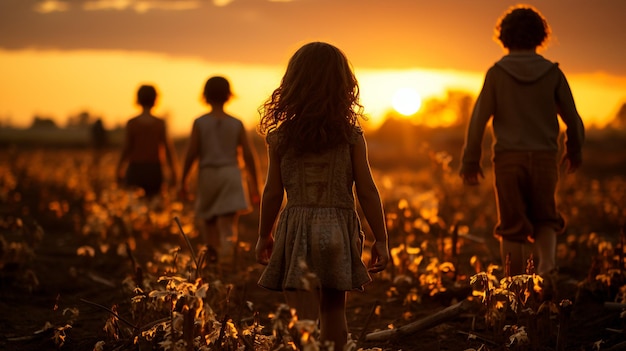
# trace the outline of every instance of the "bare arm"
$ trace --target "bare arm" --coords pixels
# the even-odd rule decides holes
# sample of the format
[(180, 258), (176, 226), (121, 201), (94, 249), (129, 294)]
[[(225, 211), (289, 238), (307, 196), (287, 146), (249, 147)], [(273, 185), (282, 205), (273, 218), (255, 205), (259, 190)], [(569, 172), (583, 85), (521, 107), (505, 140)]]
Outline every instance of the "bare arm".
[(171, 139), (169, 137), (166, 125), (164, 121), (163, 128), (163, 136), (164, 140), (163, 141), (165, 152), (166, 160), (171, 173), (170, 174), (170, 185), (173, 186), (177, 183), (177, 159)]
[(283, 202), (284, 195), (284, 191), (282, 179), (280, 171), (280, 159), (271, 146), (268, 146), (268, 158), (269, 162), (267, 176), (261, 202), (259, 230), (259, 236), (256, 247), (256, 257), (258, 262), (262, 264), (267, 264), (271, 255), (273, 247), (273, 240), (272, 231)]
[(257, 159), (255, 154), (250, 145), (249, 139), (246, 133), (245, 129), (242, 129), (239, 142), (241, 147), (244, 161), (246, 169), (250, 178), (250, 182), (248, 182), (250, 189), (250, 194), (251, 200), (253, 204), (257, 204), (259, 201), (259, 187), (257, 169)]
[(190, 171), (194, 163), (199, 157), (199, 149), (200, 145), (199, 136), (199, 130), (198, 132), (195, 122), (192, 128), (192, 130), (188, 147), (184, 161), (181, 178), (180, 190), (182, 195), (186, 196), (188, 189), (187, 179)]
[(120, 157), (116, 169), (116, 173), (115, 175), (117, 180), (119, 181), (124, 178), (124, 167), (128, 160), (130, 153), (131, 137), (131, 133), (128, 122), (126, 125), (124, 141)]
[(366, 219), (373, 232), (375, 240), (372, 250), (372, 261), (370, 265), (369, 271), (373, 273), (380, 272), (385, 268), (389, 261), (388, 238), (385, 222), (384, 213), (379, 193), (372, 177), (368, 159), (366, 143), (364, 137), (360, 135), (357, 142), (352, 149), (352, 164), (355, 182), (356, 194)]

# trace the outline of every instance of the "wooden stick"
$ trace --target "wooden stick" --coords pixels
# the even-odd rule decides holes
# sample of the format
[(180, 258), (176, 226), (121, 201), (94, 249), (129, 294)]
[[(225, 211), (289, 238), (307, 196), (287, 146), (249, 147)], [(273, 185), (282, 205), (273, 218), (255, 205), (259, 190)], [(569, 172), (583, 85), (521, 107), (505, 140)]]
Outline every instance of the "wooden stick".
[(125, 319), (112, 310), (100, 304), (81, 298), (79, 300), (85, 303), (95, 306), (104, 310), (116, 317), (119, 320), (135, 330), (140, 329), (135, 325), (129, 321)]
[(490, 344), (494, 346), (498, 346), (498, 345), (495, 341), (491, 340), (484, 336), (474, 332), (469, 333), (471, 332), (460, 331), (460, 330), (456, 333), (464, 335), (468, 337), (473, 336), (477, 339), (485, 342)]
[(626, 342), (621, 342), (605, 350), (610, 351), (617, 351), (624, 350), (625, 347), (626, 349)]
[(604, 307), (605, 309), (613, 311), (617, 311), (626, 310), (626, 304), (624, 303), (622, 303), (607, 301), (605, 302), (604, 303)]
[(375, 314), (377, 308), (381, 305), (380, 301), (377, 300), (370, 311), (370, 312), (366, 320), (365, 324), (361, 333), (358, 339), (359, 341), (363, 341), (365, 338), (367, 329), (370, 323), (372, 318)]
[(400, 327), (371, 333), (367, 334), (365, 341), (385, 341), (400, 336), (413, 333), (427, 329), (445, 322), (459, 316), (462, 313), (470, 309), (472, 302), (466, 299), (458, 303), (450, 306), (434, 314)]

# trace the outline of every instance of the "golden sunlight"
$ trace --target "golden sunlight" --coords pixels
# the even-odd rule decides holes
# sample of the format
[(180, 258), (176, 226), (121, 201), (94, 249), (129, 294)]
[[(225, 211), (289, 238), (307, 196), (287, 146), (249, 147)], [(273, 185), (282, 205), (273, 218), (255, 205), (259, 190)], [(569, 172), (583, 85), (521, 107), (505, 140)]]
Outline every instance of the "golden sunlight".
[(421, 106), (421, 97), (414, 88), (405, 87), (397, 90), (393, 96), (392, 103), (393, 108), (399, 113), (405, 116), (410, 116), (414, 114), (418, 111)]
[[(0, 99), (0, 126), (29, 127), (35, 115), (52, 119), (60, 126), (64, 126), (67, 119), (83, 111), (103, 118), (106, 129), (123, 125), (127, 119), (138, 112), (134, 99), (137, 87), (145, 82), (155, 84), (159, 92), (159, 100), (154, 112), (167, 118), (170, 130), (174, 136), (188, 135), (194, 118), (208, 110), (201, 99), (202, 86), (210, 75), (223, 75), (231, 81), (235, 95), (227, 110), (241, 119), (248, 128), (254, 129), (259, 121), (258, 108), (280, 82), (285, 67), (278, 65), (242, 65), (234, 63), (212, 63), (190, 58), (178, 59), (161, 55), (115, 51), (74, 51), (70, 52), (23, 50), (14, 51), (0, 50)], [(414, 123), (435, 126), (445, 126), (456, 120), (457, 110), (440, 108), (448, 103), (450, 91), (465, 92), (473, 96), (477, 94), (484, 78), (484, 73), (453, 70), (413, 69), (404, 70), (366, 69), (355, 67), (360, 87), (360, 97), (367, 119), (365, 127), (377, 129), (391, 113), (412, 116)], [(580, 112), (586, 124), (602, 127), (615, 115), (626, 97), (626, 77), (597, 73), (572, 75), (569, 80)]]
[(203, 86), (207, 78), (214, 75), (223, 75), (231, 81), (234, 97), (227, 107), (228, 111), (242, 119), (248, 128), (255, 128), (258, 120), (257, 109), (280, 81), (281, 67), (277, 67), (230, 64), (215, 64), (192, 59), (174, 59), (161, 55), (115, 51), (100, 52), (84, 50), (65, 53), (56, 51), (40, 52), (27, 50), (12, 52), (0, 50), (0, 74), (4, 79), (0, 83), (0, 123), (17, 127), (28, 127), (34, 115), (51, 118), (60, 126), (64, 126), (68, 117), (84, 111), (103, 118), (106, 129), (122, 125), (140, 111), (135, 103), (136, 89), (142, 84), (154, 84), (159, 94), (154, 113), (167, 119), (169, 129), (173, 136), (183, 136), (189, 133), (194, 119), (209, 109), (201, 98)]
[(415, 104), (417, 101), (410, 101), (415, 93), (419, 98), (420, 102), (419, 106), (413, 106), (414, 112), (407, 115), (415, 114), (428, 100), (441, 98), (445, 99), (448, 90), (452, 89), (476, 94), (481, 85), (483, 74), (479, 72), (466, 72), (451, 70), (416, 69), (400, 70), (362, 69), (356, 68), (355, 72), (359, 80), (360, 86), (361, 99), (368, 117), (368, 127), (375, 128), (381, 125), (389, 114), (394, 112), (401, 113), (394, 105), (394, 100), (401, 100), (402, 95), (408, 95), (410, 104)]

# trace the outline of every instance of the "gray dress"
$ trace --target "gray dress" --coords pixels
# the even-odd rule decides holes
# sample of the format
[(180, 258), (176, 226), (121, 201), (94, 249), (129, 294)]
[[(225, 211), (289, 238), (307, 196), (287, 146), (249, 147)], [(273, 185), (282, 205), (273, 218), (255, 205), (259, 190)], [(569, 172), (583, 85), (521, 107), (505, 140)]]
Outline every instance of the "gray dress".
[[(342, 145), (323, 154), (297, 157), (289, 152), (281, 159), (281, 173), (283, 184), (287, 194), (287, 204), (280, 214), (274, 234), (274, 247), (269, 263), (259, 279), (259, 285), (272, 290), (299, 289), (307, 289), (309, 285), (307, 281), (312, 272), (321, 287), (347, 291), (361, 288), (371, 279), (361, 258), (364, 237), (356, 210), (353, 189), (354, 180), (352, 171), (351, 146), (357, 139), (362, 130), (355, 128), (350, 144)], [(267, 139), (267, 143), (276, 143), (279, 133), (271, 133)]]
[(193, 122), (198, 130), (200, 138), (200, 150), (198, 166), (198, 195), (196, 205), (196, 217), (209, 220), (215, 216), (233, 213), (240, 213), (249, 211), (250, 207), (247, 195), (246, 186), (238, 159), (238, 148), (240, 137), (240, 133), (244, 132), (244, 127), (241, 121), (232, 117), (219, 118), (208, 114), (198, 118)]

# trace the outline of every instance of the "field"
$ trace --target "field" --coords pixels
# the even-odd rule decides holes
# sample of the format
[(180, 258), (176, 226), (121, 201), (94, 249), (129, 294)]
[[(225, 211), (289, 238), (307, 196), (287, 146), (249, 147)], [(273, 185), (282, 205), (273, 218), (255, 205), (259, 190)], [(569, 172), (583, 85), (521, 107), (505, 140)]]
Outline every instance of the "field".
[[(315, 343), (315, 324), (295, 320), (282, 307), (282, 295), (259, 288), (256, 283), (262, 269), (253, 259), (258, 210), (241, 217), (237, 259), (233, 265), (220, 265), (205, 255), (195, 229), (191, 202), (179, 202), (171, 188), (158, 201), (146, 202), (136, 193), (116, 187), (113, 175), (119, 151), (115, 146), (105, 150), (96, 163), (91, 149), (2, 145), (0, 155), (0, 350), (331, 350)], [(394, 265), (359, 292), (349, 294), (347, 314), (354, 350), (620, 350), (626, 349), (626, 274), (625, 270), (626, 170), (625, 138), (601, 132), (590, 134), (583, 171), (562, 178), (558, 194), (560, 206), (570, 225), (559, 239), (558, 256), (559, 272), (553, 292), (531, 274), (506, 278), (498, 252), (498, 244), (491, 235), (496, 213), (489, 171), (481, 187), (464, 188), (457, 174), (460, 135), (419, 131), (412, 134), (401, 128), (378, 132), (369, 139), (371, 164), (384, 202)], [(262, 171), (265, 164), (262, 140), (255, 139)], [(185, 144), (183, 140), (176, 145), (182, 157)]]

